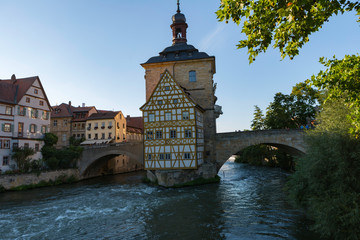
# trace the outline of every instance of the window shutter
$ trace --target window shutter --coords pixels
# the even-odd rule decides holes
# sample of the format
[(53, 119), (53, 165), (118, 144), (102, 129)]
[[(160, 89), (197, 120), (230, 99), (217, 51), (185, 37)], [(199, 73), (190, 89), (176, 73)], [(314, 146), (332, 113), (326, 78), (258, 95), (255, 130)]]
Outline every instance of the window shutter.
[(4, 133), (4, 128), (5, 124), (3, 122), (2, 126), (2, 130)]
[(50, 119), (49, 118), (49, 114), (51, 113), (47, 112), (46, 115), (46, 120)]
[(20, 106), (18, 106), (18, 115), (21, 115), (20, 110)]
[(39, 118), (38, 117), (39, 113), (38, 115), (38, 110), (35, 110), (35, 118)]
[(35, 133), (37, 133), (37, 125), (34, 124)]
[(13, 124), (9, 125), (11, 126), (11, 132), (15, 131), (14, 130), (14, 125)]

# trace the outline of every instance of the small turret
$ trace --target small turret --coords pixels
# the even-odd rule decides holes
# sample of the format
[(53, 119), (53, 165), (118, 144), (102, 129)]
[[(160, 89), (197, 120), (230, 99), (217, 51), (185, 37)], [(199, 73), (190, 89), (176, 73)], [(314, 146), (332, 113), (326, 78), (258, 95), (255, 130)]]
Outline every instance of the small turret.
[(171, 26), (170, 26), (172, 30), (173, 36), (173, 45), (181, 43), (187, 43), (186, 34), (186, 32), (188, 25), (187, 26), (185, 15), (181, 13), (180, 9), (180, 5), (179, 0), (177, 2), (177, 4), (178, 6), (176, 14), (172, 16), (172, 20), (173, 22)]

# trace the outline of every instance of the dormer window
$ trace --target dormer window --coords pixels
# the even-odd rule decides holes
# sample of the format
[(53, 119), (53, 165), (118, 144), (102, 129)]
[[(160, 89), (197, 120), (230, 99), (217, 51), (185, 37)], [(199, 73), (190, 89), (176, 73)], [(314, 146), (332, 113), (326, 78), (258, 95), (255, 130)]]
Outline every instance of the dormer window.
[(34, 89), (34, 94), (38, 94), (38, 90), (36, 89)]

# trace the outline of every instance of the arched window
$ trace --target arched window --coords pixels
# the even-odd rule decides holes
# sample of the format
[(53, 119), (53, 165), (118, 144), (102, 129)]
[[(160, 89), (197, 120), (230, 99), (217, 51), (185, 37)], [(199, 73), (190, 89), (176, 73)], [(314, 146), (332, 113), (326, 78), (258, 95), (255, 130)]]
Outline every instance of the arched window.
[(189, 82), (196, 82), (196, 71), (189, 71)]

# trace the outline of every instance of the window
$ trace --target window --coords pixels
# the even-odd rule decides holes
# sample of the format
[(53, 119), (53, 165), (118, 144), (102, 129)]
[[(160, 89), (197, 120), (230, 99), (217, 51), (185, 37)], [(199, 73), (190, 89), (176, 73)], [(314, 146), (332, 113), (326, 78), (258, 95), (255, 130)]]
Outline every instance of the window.
[(35, 145), (35, 152), (39, 152), (40, 148), (39, 149), (39, 144), (37, 142)]
[(191, 154), (189, 153), (184, 153), (184, 159), (185, 159), (187, 160), (191, 158)]
[(176, 134), (176, 130), (170, 130), (170, 138), (174, 138), (173, 139), (177, 137)]
[(165, 154), (161, 153), (159, 155), (159, 160), (164, 160), (164, 155)]
[(68, 122), (68, 120), (63, 120), (63, 125), (66, 126), (67, 126)]
[(101, 125), (101, 129), (105, 129), (105, 122), (102, 122)]
[(3, 158), (2, 165), (5, 166), (9, 165), (9, 156), (3, 156)]
[(91, 130), (91, 123), (88, 123), (88, 127), (87, 130)]
[(189, 118), (189, 112), (186, 111), (182, 113), (182, 119), (184, 120), (188, 120)]
[(84, 138), (86, 136), (83, 134), (81, 134), (81, 138)]
[(176, 104), (178, 103), (178, 99), (173, 99), (173, 103)]
[(152, 140), (153, 138), (153, 131), (149, 131), (148, 130), (146, 139), (148, 140)]
[(149, 114), (149, 122), (154, 122), (155, 120), (155, 115), (153, 114)]
[(162, 100), (158, 100), (158, 105), (162, 105), (163, 103), (163, 101)]
[[(49, 118), (49, 112), (43, 111), (42, 113), (42, 117), (44, 120), (48, 120)], [(66, 121), (67, 121), (67, 120), (66, 119)]]
[(112, 133), (108, 133), (108, 139), (112, 139)]
[(40, 106), (44, 106), (44, 101), (40, 100), (39, 104)]
[(2, 148), (9, 149), (10, 149), (10, 140), (3, 140), (4, 144), (4, 147)]
[(41, 133), (45, 134), (46, 132), (46, 127), (47, 126), (43, 125), (41, 127)]
[(9, 123), (5, 123), (4, 125), (3, 123), (2, 130), (4, 132), (11, 132), (11, 124)]
[(192, 133), (191, 130), (185, 130), (185, 138), (191, 138), (192, 137)]
[(102, 135), (101, 139), (105, 139), (105, 133), (102, 133)]
[(28, 97), (26, 97), (26, 103), (30, 103), (30, 98)]
[(0, 149), (3, 148), (2, 141), (2, 139), (0, 139)]
[(172, 113), (169, 112), (165, 113), (165, 119), (166, 121), (170, 121), (171, 119), (171, 114)]
[(189, 71), (189, 82), (196, 82), (196, 71)]
[(56, 127), (57, 127), (57, 120), (54, 120), (53, 122), (53, 126)]
[(29, 148), (29, 143), (24, 143), (24, 148)]
[(148, 160), (151, 160), (152, 159), (152, 155), (150, 154), (148, 154)]
[(91, 134), (88, 134), (88, 139), (91, 139)]
[(17, 149), (18, 147), (18, 143), (16, 142), (14, 142), (12, 147), (14, 152), (14, 149)]
[(98, 123), (95, 123), (94, 129), (96, 129), (94, 130), (98, 129)]
[(6, 106), (5, 114), (8, 115), (12, 115), (12, 107), (10, 107)]
[(30, 128), (29, 126), (30, 130), (31, 133), (35, 133), (36, 131), (36, 125), (34, 124), (30, 124)]
[(95, 133), (95, 137), (94, 138), (95, 140), (98, 139), (98, 135), (99, 134)]
[(21, 106), (19, 106), (18, 110), (18, 114), (21, 116), (25, 116), (26, 114), (26, 108)]
[(34, 94), (38, 94), (38, 90), (36, 89), (34, 89)]
[(85, 129), (85, 123), (82, 123), (81, 128), (81, 129)]
[(171, 160), (171, 154), (170, 153), (166, 153), (165, 156), (165, 160)]
[(156, 139), (162, 139), (162, 131), (156, 131)]
[(112, 127), (112, 122), (110, 120), (108, 123), (108, 128), (111, 129)]
[(18, 135), (19, 137), (23, 136), (23, 131), (24, 123), (20, 122), (18, 124)]
[(62, 137), (62, 141), (65, 142), (66, 142), (67, 138), (67, 134), (63, 134)]
[(77, 134), (77, 139), (81, 138), (80, 137), (80, 134)]
[(123, 122), (123, 128), (125, 128), (125, 124)]
[(38, 116), (38, 110), (34, 109), (31, 109), (31, 117), (33, 118), (37, 118)]

